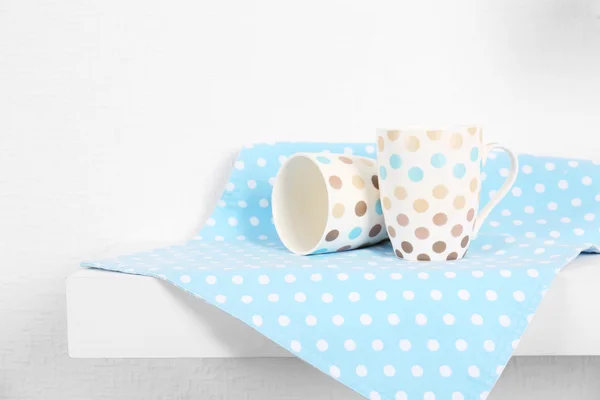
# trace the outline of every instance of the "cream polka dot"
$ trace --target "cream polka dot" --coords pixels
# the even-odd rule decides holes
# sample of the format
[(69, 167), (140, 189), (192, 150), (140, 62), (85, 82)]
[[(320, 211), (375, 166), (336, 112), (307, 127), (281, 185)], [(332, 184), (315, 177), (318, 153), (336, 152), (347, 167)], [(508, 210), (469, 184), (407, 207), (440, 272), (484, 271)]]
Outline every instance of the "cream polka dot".
[(433, 188), (433, 196), (438, 199), (443, 199), (447, 196), (448, 192), (448, 190), (445, 185), (438, 185)]
[(423, 213), (427, 211), (429, 207), (429, 203), (424, 199), (418, 199), (414, 201), (413, 206), (414, 210), (420, 213)]
[(384, 197), (382, 201), (383, 205), (383, 207), (387, 210), (391, 209), (392, 205), (391, 201), (388, 197)]
[(475, 178), (473, 178), (470, 183), (469, 187), (470, 187), (471, 192), (476, 192), (478, 188), (478, 180)]
[(442, 137), (443, 131), (439, 130), (428, 130), (426, 133), (430, 140), (438, 140)]
[(407, 193), (406, 189), (402, 186), (397, 186), (394, 191), (394, 193), (395, 197), (399, 200), (403, 200), (407, 197)]
[(458, 149), (462, 147), (463, 142), (463, 138), (461, 134), (459, 133), (455, 133), (457, 134), (452, 135), (450, 142), (451, 147), (455, 149)]
[(336, 218), (341, 218), (344, 214), (345, 210), (345, 206), (341, 203), (335, 203), (332, 209), (332, 215)]
[(453, 202), (454, 207), (457, 209), (463, 209), (466, 203), (466, 200), (464, 196), (456, 196)]
[(387, 132), (388, 139), (391, 141), (393, 141), (397, 140), (400, 136), (400, 131), (396, 130), (392, 130)]
[(377, 143), (379, 151), (383, 151), (385, 146), (383, 137), (379, 136), (377, 140)]
[(353, 176), (352, 181), (353, 185), (358, 189), (363, 189), (365, 184), (364, 185), (364, 181), (362, 177), (358, 175), (354, 175), (356, 176)]
[(420, 147), (420, 143), (418, 138), (414, 136), (408, 136), (404, 141), (405, 146), (408, 151), (413, 152), (417, 151)]

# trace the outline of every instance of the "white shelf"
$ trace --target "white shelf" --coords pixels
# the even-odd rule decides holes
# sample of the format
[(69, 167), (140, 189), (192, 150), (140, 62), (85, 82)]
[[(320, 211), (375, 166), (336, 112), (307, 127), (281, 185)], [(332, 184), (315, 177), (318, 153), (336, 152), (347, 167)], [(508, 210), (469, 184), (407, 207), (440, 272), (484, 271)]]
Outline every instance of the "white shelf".
[[(67, 278), (67, 304), (69, 355), (75, 358), (228, 358), (261, 357), (293, 357), (293, 355), (226, 313), (158, 279), (98, 270), (81, 270)], [(536, 316), (529, 326), (514, 355), (600, 355), (600, 286), (600, 255), (587, 255), (578, 258), (559, 274), (543, 301)]]

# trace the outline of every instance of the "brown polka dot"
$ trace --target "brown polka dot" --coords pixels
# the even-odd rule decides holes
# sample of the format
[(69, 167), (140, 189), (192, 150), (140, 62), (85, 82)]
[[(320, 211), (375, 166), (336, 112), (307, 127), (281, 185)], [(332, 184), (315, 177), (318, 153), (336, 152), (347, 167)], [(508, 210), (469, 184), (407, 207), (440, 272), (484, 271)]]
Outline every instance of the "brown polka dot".
[(396, 217), (397, 222), (399, 225), (404, 227), (408, 225), (409, 223), (409, 219), (407, 215), (405, 214), (398, 214), (397, 219)]
[(365, 215), (367, 211), (367, 205), (364, 201), (360, 201), (356, 203), (355, 208), (355, 214), (359, 217), (361, 217)]
[(426, 132), (426, 133), (430, 140), (438, 140), (440, 139), (442, 135), (442, 131), (440, 130), (430, 130)]
[(424, 253), (417, 255), (417, 260), (420, 261), (431, 261), (431, 260), (430, 256)]
[(339, 156), (339, 160), (343, 162), (344, 163), (348, 164), (352, 164), (353, 162), (354, 161), (350, 158), (346, 156)]
[(465, 197), (463, 196), (458, 196), (454, 198), (453, 204), (456, 209), (460, 209), (464, 208), (466, 201)]
[(355, 175), (354, 177), (353, 175), (352, 181), (353, 185), (358, 189), (363, 189), (364, 187), (364, 180), (359, 175)]
[(435, 215), (434, 214), (433, 220), (434, 224), (438, 226), (440, 226), (444, 225), (447, 221), (447, 215), (444, 213), (439, 213)]
[(398, 250), (396, 248), (395, 253), (398, 258), (404, 258), (402, 253)]
[(385, 209), (388, 210), (390, 209), (392, 205), (391, 201), (388, 197), (384, 197), (382, 202)]
[(450, 143), (452, 148), (457, 149), (458, 149), (462, 146), (463, 142), (463, 139), (461, 134), (459, 133), (455, 133), (451, 138), (451, 139)]
[(387, 228), (389, 236), (393, 238), (397, 237), (396, 236), (396, 232), (395, 229), (391, 226), (388, 226)]
[(404, 144), (408, 151), (413, 152), (417, 151), (420, 147), (420, 143), (417, 137), (413, 136), (410, 136), (405, 139)]
[(345, 206), (341, 203), (335, 203), (332, 209), (332, 214), (335, 218), (339, 218), (343, 216), (345, 211)]
[(471, 135), (475, 135), (477, 132), (477, 127), (470, 127), (467, 129), (469, 134)]
[(342, 181), (339, 177), (334, 175), (329, 178), (329, 182), (332, 187), (336, 189), (340, 189), (342, 186)]
[(458, 258), (458, 254), (455, 252), (453, 252), (449, 254), (448, 255), (446, 260), (450, 261), (451, 260), (456, 260)]
[(413, 249), (412, 243), (405, 241), (401, 243), (401, 247), (404, 252), (407, 253), (412, 253)]
[(379, 184), (377, 175), (373, 175), (371, 178), (372, 183), (375, 188), (378, 189), (379, 189)]
[(346, 245), (341, 247), (336, 251), (344, 251), (349, 250), (353, 247), (350, 245)]
[(387, 134), (388, 138), (390, 141), (394, 141), (398, 139), (400, 135), (400, 131), (396, 130), (391, 130), (393, 131), (388, 131)]
[(379, 151), (383, 151), (384, 149), (384, 141), (383, 137), (379, 136), (377, 142)]
[(405, 188), (401, 186), (397, 186), (394, 191), (394, 194), (396, 198), (400, 200), (404, 200), (407, 196), (407, 192)]
[(326, 236), (325, 240), (329, 242), (332, 241), (334, 241), (339, 235), (339, 231), (337, 230), (333, 230), (329, 232), (328, 232)]
[(420, 227), (415, 230), (415, 236), (419, 239), (423, 240), (428, 238), (429, 236), (429, 231), (427, 228), (423, 227)]
[(463, 226), (459, 224), (457, 224), (452, 228), (451, 232), (454, 237), (457, 237), (461, 235), (463, 231)]
[(433, 251), (439, 254), (444, 252), (445, 251), (447, 246), (445, 242), (441, 241), (438, 241), (434, 243), (432, 247)]
[(381, 231), (382, 230), (382, 226), (379, 224), (375, 224), (377, 225), (373, 226), (369, 232), (369, 237), (374, 237), (378, 235)]
[(470, 223), (472, 221), (474, 217), (475, 211), (472, 207), (468, 212), (467, 215), (467, 219)]
[(478, 187), (478, 182), (476, 178), (473, 178), (470, 183), (470, 188), (471, 192), (475, 193)]
[(469, 242), (469, 236), (467, 235), (466, 237), (465, 235), (461, 241), (461, 246), (462, 248), (466, 248)]
[(371, 160), (367, 158), (360, 158), (360, 161), (365, 165), (370, 167), (374, 166), (374, 162)]
[(424, 199), (418, 199), (414, 201), (413, 206), (416, 211), (420, 213), (423, 213), (428, 210), (429, 206), (429, 203)]
[(432, 192), (434, 197), (438, 199), (444, 199), (447, 195), (448, 194), (448, 190), (445, 185), (438, 185), (434, 187)]

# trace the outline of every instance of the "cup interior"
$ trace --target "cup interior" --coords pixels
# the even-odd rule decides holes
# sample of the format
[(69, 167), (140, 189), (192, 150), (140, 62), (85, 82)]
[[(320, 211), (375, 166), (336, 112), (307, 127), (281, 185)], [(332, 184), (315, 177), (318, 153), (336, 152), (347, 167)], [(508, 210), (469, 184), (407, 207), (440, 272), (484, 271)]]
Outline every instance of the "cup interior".
[(309, 254), (316, 250), (326, 229), (329, 206), (328, 194), (325, 180), (319, 168), (311, 158), (302, 155), (298, 155), (289, 159), (282, 167), (278, 174), (272, 196), (273, 217), (276, 230), (284, 245), (291, 251), (298, 254)]

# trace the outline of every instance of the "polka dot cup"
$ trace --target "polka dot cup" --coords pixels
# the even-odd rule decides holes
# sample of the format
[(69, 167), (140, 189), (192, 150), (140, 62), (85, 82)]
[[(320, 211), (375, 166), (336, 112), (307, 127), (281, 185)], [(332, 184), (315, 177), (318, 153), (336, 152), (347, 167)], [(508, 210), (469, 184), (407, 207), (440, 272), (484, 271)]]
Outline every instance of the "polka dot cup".
[[(516, 180), (518, 168), (517, 157), (509, 150), (496, 144), (482, 145), (481, 128), (473, 126), (466, 126), (441, 130), (408, 129), (404, 130), (377, 130), (378, 163), (382, 204), (389, 236), (398, 257), (414, 261), (456, 260), (464, 256), (471, 241), (479, 230), (485, 218), (507, 193)], [(478, 213), (482, 178), (481, 167), (490, 151), (495, 148), (500, 148), (508, 153), (511, 163), (510, 173), (502, 186), (484, 208)]]
[(387, 238), (379, 192), (379, 184), (375, 160), (364, 157), (325, 153), (298, 153), (288, 159), (278, 173), (272, 193), (273, 217), (276, 230), (284, 245), (292, 252), (303, 255), (342, 251), (376, 243)]

